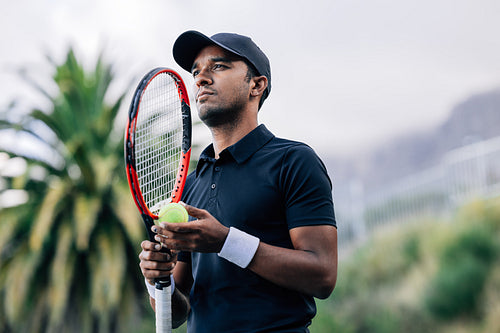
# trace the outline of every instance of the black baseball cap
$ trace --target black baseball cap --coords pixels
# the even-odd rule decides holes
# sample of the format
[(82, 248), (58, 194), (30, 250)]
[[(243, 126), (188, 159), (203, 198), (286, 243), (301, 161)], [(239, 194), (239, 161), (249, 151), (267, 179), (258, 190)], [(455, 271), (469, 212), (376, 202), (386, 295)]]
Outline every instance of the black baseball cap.
[(173, 55), (176, 62), (186, 71), (191, 72), (192, 67), (195, 59), (198, 54), (205, 46), (216, 45), (232, 53), (245, 59), (253, 65), (259, 75), (267, 76), (268, 85), (262, 96), (262, 101), (269, 95), (271, 88), (271, 73), (270, 64), (268, 58), (256, 44), (249, 37), (233, 33), (219, 33), (209, 37), (197, 31), (190, 30), (183, 33), (176, 40), (173, 47)]

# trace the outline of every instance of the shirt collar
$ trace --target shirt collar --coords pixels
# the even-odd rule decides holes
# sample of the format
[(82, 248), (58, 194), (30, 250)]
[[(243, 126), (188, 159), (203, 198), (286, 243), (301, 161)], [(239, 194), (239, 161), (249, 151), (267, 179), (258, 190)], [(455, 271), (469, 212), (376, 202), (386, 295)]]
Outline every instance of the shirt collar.
[[(220, 155), (230, 154), (239, 165), (244, 162), (273, 138), (275, 136), (262, 124), (261, 124), (236, 143), (226, 148)], [(199, 160), (196, 171), (196, 176), (197, 176), (205, 163), (215, 160), (214, 156), (215, 156), (213, 144), (209, 144), (201, 154)]]

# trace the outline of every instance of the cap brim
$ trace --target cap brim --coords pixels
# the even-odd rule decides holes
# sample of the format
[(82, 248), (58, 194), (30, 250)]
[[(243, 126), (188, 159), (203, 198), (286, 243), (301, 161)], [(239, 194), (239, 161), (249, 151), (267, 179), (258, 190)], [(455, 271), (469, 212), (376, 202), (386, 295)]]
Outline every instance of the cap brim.
[(214, 45), (218, 46), (236, 55), (241, 56), (239, 53), (231, 49), (226, 46), (221, 44), (207, 36), (197, 31), (191, 30), (183, 33), (178, 37), (173, 46), (173, 56), (175, 61), (186, 71), (191, 72), (194, 61), (196, 57), (203, 48), (207, 46)]

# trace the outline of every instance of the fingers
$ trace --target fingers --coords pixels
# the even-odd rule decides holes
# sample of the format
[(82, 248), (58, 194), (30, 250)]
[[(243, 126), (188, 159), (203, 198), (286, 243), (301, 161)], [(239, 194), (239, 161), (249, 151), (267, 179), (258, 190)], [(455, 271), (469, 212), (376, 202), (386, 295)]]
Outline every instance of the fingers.
[(173, 249), (178, 251), (197, 252), (219, 252), (226, 237), (229, 229), (222, 224), (206, 210), (197, 208), (183, 203), (189, 215), (196, 218), (194, 221), (182, 223), (173, 223), (163, 222), (152, 227), (152, 231), (156, 233), (155, 240), (159, 242), (165, 247), (169, 249)]
[(141, 243), (141, 248), (146, 251), (160, 251), (161, 249), (161, 244), (146, 240)]
[(170, 262), (176, 261), (177, 256), (177, 252), (169, 252), (171, 253), (156, 251), (145, 251), (143, 250), (139, 255), (139, 259), (146, 261)]
[(203, 209), (200, 209), (193, 206), (191, 206), (183, 202), (180, 202), (184, 207), (190, 216), (191, 216), (197, 219), (202, 219), (206, 218), (211, 215), (210, 214), (209, 212)]
[[(149, 241), (145, 241), (140, 244), (143, 249), (139, 255), (141, 271), (145, 278), (151, 281), (157, 278), (167, 277), (171, 275), (174, 268), (175, 268), (177, 260), (177, 253), (171, 253), (161, 252), (155, 249), (156, 245), (160, 245)], [(148, 249), (153, 248), (153, 251)]]
[(156, 233), (161, 236), (167, 238), (173, 234), (171, 233), (182, 234), (175, 236), (180, 236), (186, 233), (195, 233), (199, 231), (200, 227), (200, 223), (204, 223), (199, 220), (189, 222), (181, 223), (177, 223), (161, 222), (159, 226), (160, 227), (156, 229)]
[(149, 260), (141, 260), (140, 265), (141, 269), (144, 270), (157, 271), (156, 275), (161, 275), (168, 276), (175, 267), (176, 265), (176, 261), (172, 262), (151, 261)]
[(169, 263), (149, 262), (145, 262), (141, 261), (140, 264), (141, 271), (144, 277), (149, 280), (153, 280), (159, 278), (163, 278), (168, 277), (172, 274), (175, 267), (177, 263)]

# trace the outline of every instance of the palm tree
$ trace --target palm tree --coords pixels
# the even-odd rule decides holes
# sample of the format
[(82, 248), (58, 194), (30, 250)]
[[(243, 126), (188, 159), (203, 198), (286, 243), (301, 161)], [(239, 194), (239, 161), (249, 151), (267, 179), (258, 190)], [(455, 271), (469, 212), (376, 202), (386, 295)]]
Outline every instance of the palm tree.
[(114, 124), (126, 94), (119, 95), (113, 103), (107, 102), (109, 86), (113, 79), (112, 67), (99, 57), (92, 71), (86, 71), (76, 58), (73, 50), (69, 49), (64, 63), (59, 65), (50, 60), (55, 69), (53, 79), (60, 92), (54, 97), (30, 79), (31, 84), (50, 101), (50, 110), (35, 109), (19, 119), (14, 119), (14, 105), (6, 110), (0, 119), (0, 131), (14, 131), (22, 137), (30, 137), (30, 141), (40, 154), (24, 151), (17, 146), (0, 147), (1, 154), (26, 160), (26, 170), (19, 176), (5, 176), (0, 179), (0, 193), (17, 189), (27, 194), (26, 203), (0, 209), (0, 331), (59, 332), (125, 332), (137, 329), (136, 321), (147, 311), (147, 299), (137, 262), (140, 241), (145, 238), (144, 228), (132, 200), (125, 177), (123, 162), (123, 131)]

